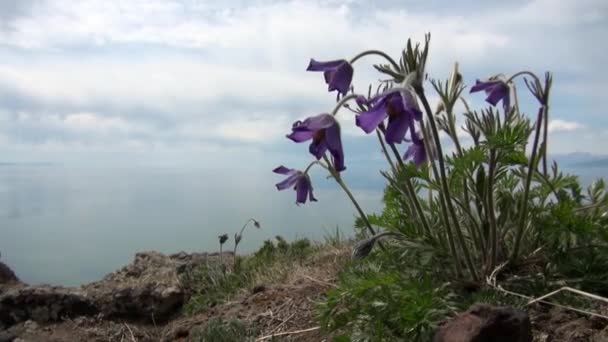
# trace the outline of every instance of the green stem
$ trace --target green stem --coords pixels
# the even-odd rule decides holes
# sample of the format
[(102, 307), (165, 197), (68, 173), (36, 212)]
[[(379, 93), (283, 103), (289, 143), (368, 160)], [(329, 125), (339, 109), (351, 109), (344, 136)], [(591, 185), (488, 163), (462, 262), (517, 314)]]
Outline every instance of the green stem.
[(516, 110), (519, 115), (520, 113), (519, 104), (517, 92), (517, 88), (513, 85), (512, 87), (514, 100), (514, 105)]
[[(382, 135), (379, 129), (376, 129), (377, 136), (383, 152), (388, 163), (390, 164), (394, 177), (398, 177), (398, 170), (391, 158), (386, 147), (386, 145), (382, 137)], [(409, 201), (412, 197), (412, 193), (404, 192), (400, 187), (396, 187), (396, 184), (393, 184), (400, 193), (402, 193), (403, 197), (405, 200), (405, 204), (410, 212), (416, 216), (416, 210), (414, 205)], [(422, 214), (421, 212), (418, 214)]]
[(400, 69), (399, 65), (389, 56), (385, 53), (381, 51), (377, 50), (369, 50), (362, 52), (357, 55), (350, 60), (349, 63), (352, 64), (362, 57), (369, 55), (376, 55), (380, 56), (384, 58), (392, 65), (395, 70), (399, 71)]
[(475, 282), (479, 280), (477, 273), (473, 264), (472, 259), (463, 236), (455, 209), (451, 200), (450, 191), (445, 170), (445, 164), (438, 131), (437, 126), (432, 111), (424, 93), (424, 89), (418, 85), (415, 89), (423, 105), (428, 116), (432, 134), (434, 138), (439, 166), (441, 184), (447, 208), (451, 215), (459, 244), (463, 252), (468, 269)]
[[(482, 235), (479, 225), (470, 208), (466, 208), (463, 203), (457, 199), (452, 199), (461, 209), (466, 215), (473, 226), (469, 232), (474, 240), (476, 245), (479, 250), (483, 252), (485, 246)], [(485, 259), (485, 254), (484, 257)]]
[(336, 116), (337, 114), (339, 109), (348, 101), (359, 96), (360, 95), (354, 94), (350, 94), (341, 98), (340, 100), (335, 106), (331, 113), (332, 116)]
[(524, 195), (521, 203), (520, 212), (521, 214), (517, 229), (514, 247), (510, 258), (510, 262), (514, 262), (518, 256), (525, 225), (528, 208), (528, 200), (537, 152), (539, 139), (546, 106), (540, 106), (536, 126), (533, 144), (528, 166), (528, 173), (526, 177), (524, 188)]
[(531, 77), (540, 85), (541, 83), (539, 78), (533, 73), (529, 71), (524, 70), (516, 73), (513, 75), (508, 79), (507, 79), (506, 83), (509, 83), (513, 81), (516, 77), (524, 75), (527, 75)]
[[(414, 205), (414, 207), (420, 219), (424, 229), (430, 238), (432, 236), (430, 226), (417, 196), (415, 189), (411, 181), (410, 177), (406, 177), (406, 181), (405, 182), (407, 191)], [(391, 142), (390, 146), (394, 154), (399, 155), (397, 148)], [(399, 157), (398, 159), (399, 165), (402, 168), (406, 167), (403, 160)]]
[(489, 165), (488, 176), (488, 190), (486, 195), (488, 204), (487, 213), (489, 221), (490, 227), (490, 244), (491, 242), (490, 250), (490, 266), (487, 272), (492, 272), (496, 266), (497, 260), (497, 249), (498, 243), (497, 226), (495, 213), (494, 208), (494, 180), (496, 164), (496, 153), (495, 149), (490, 149)]
[(393, 174), (397, 175), (397, 170), (389, 154), (388, 153), (387, 149), (379, 129), (376, 129), (377, 136), (383, 152), (393, 172)]
[[(237, 259), (237, 247), (240, 242), (240, 240), (238, 243), (236, 239), (235, 238), (234, 251), (233, 249), (234, 267), (233, 267), (235, 270)], [(239, 236), (242, 238), (243, 233), (248, 224), (253, 221), (257, 221), (253, 218), (249, 218), (244, 224), (242, 227), (238, 236)]]
[(544, 115), (543, 130), (543, 149), (542, 153), (543, 161), (542, 159), (543, 165), (543, 173), (545, 177), (548, 175), (547, 155), (548, 145), (548, 124), (549, 120), (548, 115), (548, 105), (549, 104), (545, 105)]
[[(460, 263), (460, 259), (454, 241), (453, 232), (449, 218), (444, 196), (438, 190), (439, 196), (439, 201), (442, 215), (441, 218), (446, 228), (450, 251), (455, 261), (456, 271), (458, 276), (462, 276), (462, 272)], [(422, 120), (420, 123), (422, 132), (425, 132), (425, 139), (423, 139), (423, 142), (435, 181), (440, 179), (438, 170), (433, 158), (434, 150), (432, 146), (434, 145), (432, 141), (429, 141), (426, 137), (428, 137), (427, 130)], [(429, 204), (432, 203), (432, 194), (429, 188)]]
[[(452, 140), (454, 141), (459, 157), (463, 157), (463, 151), (457, 135), (455, 124), (455, 117), (452, 111), (446, 109), (446, 113), (448, 117), (448, 121), (450, 126)], [(463, 178), (463, 189), (464, 203), (467, 210), (470, 210), (470, 197), (468, 191), (468, 187), (467, 183), (466, 178)]]
[(366, 225), (368, 230), (372, 235), (376, 235), (376, 233), (368, 219), (366, 215), (353, 195), (338, 173), (331, 165), (327, 157), (325, 155), (324, 159), (328, 166), (328, 170), (332, 176), (344, 191), (347, 195), (353, 204)]

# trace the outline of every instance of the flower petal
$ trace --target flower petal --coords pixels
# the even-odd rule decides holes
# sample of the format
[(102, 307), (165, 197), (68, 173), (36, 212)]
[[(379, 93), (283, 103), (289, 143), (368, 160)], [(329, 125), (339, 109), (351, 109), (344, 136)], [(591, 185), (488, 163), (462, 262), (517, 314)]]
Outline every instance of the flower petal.
[(390, 144), (398, 144), (402, 142), (409, 127), (410, 127), (410, 123), (413, 119), (408, 112), (404, 112), (403, 114), (398, 116), (389, 118), (389, 122), (386, 129), (385, 138), (386, 142)]
[(342, 59), (340, 60), (335, 60), (322, 62), (311, 59), (308, 66), (306, 70), (309, 71), (324, 71), (330, 69), (336, 68), (337, 67), (341, 64), (346, 62), (347, 61)]
[(348, 62), (344, 62), (344, 63), (337, 67), (333, 73), (332, 73), (329, 81), (325, 80), (328, 84), (328, 91), (338, 90), (342, 94), (348, 93), (351, 84), (354, 71), (352, 66)]
[(498, 84), (490, 88), (487, 89), (488, 95), (486, 101), (494, 106), (502, 99), (506, 96), (508, 96), (508, 87), (504, 86), (504, 87), (499, 84)]
[(370, 104), (369, 103), (366, 97), (360, 95), (356, 97), (356, 103), (361, 106), (366, 105)]
[(422, 112), (420, 109), (417, 101), (413, 94), (409, 91), (402, 91), (401, 94), (402, 99), (404, 108), (411, 113), (416, 121), (420, 121), (422, 118)]
[(296, 171), (288, 168), (282, 165), (274, 169), (273, 172), (276, 173), (285, 175), (290, 174), (290, 173)]
[(416, 150), (418, 150), (414, 154), (413, 160), (416, 167), (416, 168), (420, 169), (421, 166), (425, 163), (426, 163), (427, 158), (425, 150), (423, 145), (416, 145)]
[(492, 87), (501, 81), (490, 81), (482, 82), (478, 80), (476, 80), (476, 84), (471, 88), (470, 93), (479, 92), (477, 91), (485, 90), (488, 88)]
[(341, 130), (340, 126), (337, 122), (335, 125), (330, 127), (326, 129), (325, 138), (326, 143), (332, 155), (335, 169), (339, 172), (345, 170), (346, 168), (344, 164), (344, 155), (343, 148), (341, 140)]
[(411, 158), (418, 170), (426, 161), (426, 152), (422, 140), (419, 139), (420, 143), (414, 143), (410, 145), (405, 153), (403, 158), (406, 160)]
[(337, 122), (335, 118), (331, 115), (326, 113), (323, 113), (318, 115), (310, 117), (306, 119), (297, 127), (294, 125), (292, 129), (302, 130), (307, 129), (305, 130), (315, 131), (327, 128), (333, 125)]
[(296, 185), (296, 203), (302, 203), (302, 204), (306, 203), (307, 198), (308, 194), (310, 191), (310, 185), (309, 181), (306, 176), (302, 176), (304, 177), (299, 178)]
[(309, 148), (309, 152), (316, 157), (318, 161), (324, 154), (327, 150), (328, 148), (327, 143), (325, 139), (323, 139), (316, 143), (314, 142), (310, 144)]
[(280, 191), (288, 188), (296, 184), (302, 176), (302, 174), (300, 171), (296, 171), (284, 180), (283, 181), (276, 184), (277, 189)]
[(371, 108), (371, 109), (356, 116), (356, 125), (361, 128), (364, 132), (369, 134), (374, 131), (383, 120), (387, 117), (386, 107), (383, 103)]
[(310, 131), (294, 131), (290, 134), (286, 135), (286, 137), (297, 143), (303, 142), (312, 139), (314, 132)]

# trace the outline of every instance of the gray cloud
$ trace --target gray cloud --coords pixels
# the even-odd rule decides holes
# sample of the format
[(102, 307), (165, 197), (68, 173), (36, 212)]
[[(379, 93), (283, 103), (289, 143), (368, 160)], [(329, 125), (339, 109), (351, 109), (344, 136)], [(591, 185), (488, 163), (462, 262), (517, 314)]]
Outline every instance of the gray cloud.
[(0, 2), (0, 29), (9, 29), (13, 21), (14, 20), (21, 17), (26, 17), (30, 15), (33, 8), (43, 2), (40, 0), (9, 0)]
[[(600, 0), (488, 2), (414, 1), (254, 1), (175, 1), (113, 2), (92, 0), (72, 3), (29, 1), (3, 13), (11, 18), (11, 31), (0, 35), (0, 145), (78, 144), (111, 146), (117, 150), (159, 144), (170, 146), (259, 144), (262, 148), (283, 151), (272, 144), (281, 139), (292, 120), (328, 110), (334, 98), (327, 94), (320, 74), (305, 73), (304, 69), (310, 57), (326, 59), (348, 56), (367, 48), (384, 48), (391, 53), (398, 53), (409, 35), (419, 40), (426, 31), (433, 34), (429, 71), (433, 77), (443, 76), (457, 59), (470, 84), (476, 78), (502, 71), (508, 73), (527, 68), (540, 72), (553, 69), (557, 78), (551, 114), (558, 119), (584, 124), (601, 110), (600, 93), (605, 88), (608, 72), (603, 67), (604, 47), (599, 42), (608, 34), (606, 2)], [(356, 71), (355, 84), (359, 90), (378, 77), (369, 68)], [(573, 110), (581, 108), (587, 113), (581, 116)], [(353, 125), (347, 113), (342, 120)], [(483, 98), (473, 98), (481, 105)], [(361, 64), (380, 60), (369, 59)]]

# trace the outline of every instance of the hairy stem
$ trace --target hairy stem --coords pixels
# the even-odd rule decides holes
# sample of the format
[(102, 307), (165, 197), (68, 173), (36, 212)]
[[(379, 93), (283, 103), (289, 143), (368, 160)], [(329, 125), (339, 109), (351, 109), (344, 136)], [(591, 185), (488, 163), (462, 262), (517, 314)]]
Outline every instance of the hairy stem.
[(486, 271), (489, 272), (493, 271), (496, 266), (497, 258), (497, 249), (498, 243), (497, 226), (495, 213), (494, 206), (494, 181), (496, 165), (496, 152), (494, 148), (490, 150), (488, 177), (488, 181), (487, 202), (488, 207), (487, 210), (487, 215), (489, 220), (490, 228), (490, 266)]
[(480, 280), (473, 264), (472, 259), (463, 236), (455, 209), (451, 200), (450, 191), (445, 170), (445, 164), (438, 131), (437, 126), (432, 111), (424, 93), (422, 86), (416, 86), (415, 89), (424, 107), (431, 126), (431, 130), (435, 143), (439, 168), (442, 191), (446, 206), (452, 218), (452, 222), (456, 231), (456, 236), (464, 255), (468, 270), (475, 281)]
[[(424, 229), (428, 236), (431, 237), (431, 231), (430, 226), (426, 217), (423, 210), (414, 187), (409, 177), (407, 177), (405, 182), (407, 191), (413, 203), (415, 209), (420, 219)], [(399, 154), (394, 144), (389, 144), (394, 153)], [(399, 157), (399, 166), (404, 169), (405, 166), (403, 160)]]
[(382, 57), (388, 61), (393, 67), (396, 70), (400, 70), (400, 68), (398, 64), (389, 56), (385, 53), (379, 50), (368, 50), (363, 52), (362, 52), (357, 55), (350, 60), (349, 63), (352, 64), (362, 57), (369, 55), (377, 55)]
[(524, 193), (520, 209), (520, 217), (517, 229), (514, 247), (510, 258), (510, 262), (514, 262), (518, 256), (525, 225), (528, 209), (528, 200), (532, 177), (535, 168), (536, 158), (541, 130), (543, 123), (544, 114), (546, 110), (546, 106), (541, 106), (539, 109), (532, 149), (528, 165), (528, 171), (524, 186)]
[(336, 116), (339, 110), (344, 104), (350, 100), (355, 98), (359, 96), (360, 95), (354, 94), (350, 94), (341, 98), (339, 102), (337, 103), (331, 113), (332, 116)]
[[(451, 254), (455, 260), (456, 270), (458, 276), (462, 276), (462, 272), (460, 264), (460, 259), (454, 242), (453, 233), (446, 206), (444, 197), (442, 195), (439, 191), (439, 202), (441, 209), (442, 216), (441, 217), (443, 224), (445, 225)], [(439, 180), (440, 179), (436, 164), (435, 164), (433, 156), (436, 152), (433, 142), (426, 138), (429, 134), (426, 133), (430, 131), (427, 130), (423, 121), (420, 121), (421, 130), (425, 132), (425, 138), (423, 141), (434, 179)], [(429, 203), (432, 203), (433, 199), (431, 189), (429, 189)]]
[(344, 191), (347, 195), (355, 207), (360, 216), (363, 220), (367, 228), (372, 235), (376, 235), (376, 232), (369, 221), (367, 216), (364, 212), (352, 193), (342, 179), (337, 171), (333, 167), (329, 162), (328, 158), (325, 156), (323, 157), (326, 162), (328, 166), (328, 170), (332, 176)]
[(548, 105), (545, 105), (544, 116), (543, 121), (544, 119), (543, 126), (543, 148), (542, 155), (543, 175), (546, 177), (548, 174), (547, 156), (548, 144), (548, 124), (549, 120), (548, 115)]
[(379, 129), (376, 129), (376, 133), (384, 155), (387, 160), (387, 161), (391, 167), (392, 172), (396, 175), (397, 174), (397, 170), (389, 154), (388, 153), (387, 149)]

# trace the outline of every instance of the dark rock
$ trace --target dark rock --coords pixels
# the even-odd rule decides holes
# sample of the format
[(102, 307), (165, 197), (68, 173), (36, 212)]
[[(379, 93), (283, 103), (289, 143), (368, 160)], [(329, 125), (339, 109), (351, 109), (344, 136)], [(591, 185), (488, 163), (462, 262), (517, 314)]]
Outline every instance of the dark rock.
[(469, 308), (466, 312), (462, 313), (450, 321), (438, 328), (433, 340), (435, 342), (532, 342), (532, 335), (530, 319), (526, 313), (522, 311), (507, 307), (498, 307), (482, 304), (475, 304)]
[(13, 271), (5, 264), (4, 263), (0, 261), (0, 284), (9, 284), (20, 283), (20, 281)]
[[(88, 316), (100, 314), (101, 317), (122, 319), (150, 323), (163, 323), (177, 313), (183, 304), (188, 300), (189, 290), (181, 280), (182, 273), (193, 269), (204, 263), (209, 262), (207, 254), (190, 254), (180, 253), (169, 257), (157, 252), (136, 253), (134, 262), (113, 273), (106, 275), (102, 280), (77, 288), (53, 287), (45, 285), (29, 286), (19, 283), (10, 286), (0, 285), (0, 328), (5, 329), (21, 322), (31, 320), (40, 323), (56, 322), (68, 317)], [(17, 278), (11, 276), (12, 281)]]
[(74, 317), (82, 315), (90, 315), (97, 312), (96, 308), (86, 295), (85, 293), (76, 289), (46, 286), (15, 287), (10, 289), (0, 295), (0, 322), (5, 326), (10, 326), (17, 323), (31, 320), (41, 323), (45, 323), (59, 320), (65, 317)]

